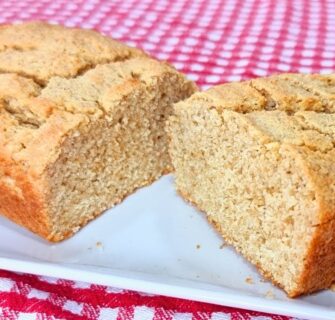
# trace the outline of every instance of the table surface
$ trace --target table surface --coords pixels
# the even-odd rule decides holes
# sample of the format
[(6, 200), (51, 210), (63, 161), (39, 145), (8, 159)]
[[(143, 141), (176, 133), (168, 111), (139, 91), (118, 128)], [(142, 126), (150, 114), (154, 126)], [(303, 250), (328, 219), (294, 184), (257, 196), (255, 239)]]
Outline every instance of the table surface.
[[(43, 20), (64, 25), (95, 29), (114, 38), (143, 49), (158, 59), (169, 61), (179, 70), (185, 73), (202, 88), (229, 81), (235, 81), (282, 72), (321, 73), (330, 73), (335, 71), (335, 1), (317, 0), (309, 1), (272, 0), (266, 1), (251, 0), (221, 1), (215, 0), (176, 1), (132, 0), (124, 1), (82, 0), (68, 1), (64, 0), (44, 1), (29, 0), (21, 1), (0, 0), (0, 23), (12, 23), (31, 20)], [(0, 269), (0, 319), (109, 319), (126, 320), (131, 319), (220, 320), (269, 319), (284, 320), (292, 318), (281, 316), (266, 315), (260, 313), (159, 296), (150, 296), (142, 293), (71, 281), (15, 273)]]

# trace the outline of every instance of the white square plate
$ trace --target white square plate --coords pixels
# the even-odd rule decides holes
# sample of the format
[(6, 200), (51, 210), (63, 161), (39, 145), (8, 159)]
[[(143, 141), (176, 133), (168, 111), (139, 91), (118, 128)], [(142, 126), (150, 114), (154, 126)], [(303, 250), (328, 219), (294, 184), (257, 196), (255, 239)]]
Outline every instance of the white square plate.
[(328, 290), (314, 295), (293, 300), (286, 297), (284, 293), (267, 282), (263, 282), (257, 271), (230, 247), (226, 246), (222, 247), (223, 242), (221, 238), (207, 222), (205, 217), (177, 196), (174, 190), (172, 176), (167, 176), (150, 186), (140, 190), (90, 224), (72, 238), (59, 244), (50, 244), (3, 218), (0, 218), (0, 268), (17, 271), (83, 281), (146, 292), (171, 296), (261, 311), (294, 316), (306, 319), (335, 320), (335, 293)]

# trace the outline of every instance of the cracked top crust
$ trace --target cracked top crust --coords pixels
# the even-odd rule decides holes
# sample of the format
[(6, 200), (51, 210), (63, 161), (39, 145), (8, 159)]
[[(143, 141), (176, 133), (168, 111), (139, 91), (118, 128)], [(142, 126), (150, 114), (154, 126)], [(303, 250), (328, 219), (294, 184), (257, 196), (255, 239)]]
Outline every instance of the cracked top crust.
[[(46, 164), (57, 157), (57, 147), (70, 130), (75, 130), (79, 125), (101, 118), (109, 120), (113, 118), (113, 112), (118, 104), (124, 106), (123, 100), (128, 94), (141, 88), (146, 90), (160, 81), (173, 78), (186, 86), (194, 88), (193, 84), (185, 79), (181, 74), (168, 65), (149, 58), (142, 51), (130, 48), (93, 31), (74, 29), (37, 22), (11, 26), (0, 26), (0, 164), (5, 160), (8, 171), (19, 163), (21, 168), (32, 169), (35, 175), (39, 174)], [(0, 179), (2, 174), (0, 169)]]
[(195, 104), (201, 105), (205, 108), (212, 108), (225, 115), (225, 118), (238, 117), (247, 126), (251, 128), (253, 134), (263, 145), (272, 150), (278, 150), (282, 147), (292, 149), (297, 158), (297, 169), (303, 170), (315, 187), (317, 200), (320, 206), (320, 214), (315, 223), (325, 223), (335, 218), (335, 90), (335, 75), (318, 75), (282, 74), (264, 78), (260, 78), (238, 83), (231, 83), (218, 86), (201, 93), (197, 93), (185, 101), (178, 103), (177, 106), (186, 109)]
[(271, 136), (273, 140), (298, 146), (305, 146), (314, 151), (327, 152), (334, 151), (335, 141), (335, 75), (330, 75), (281, 74), (265, 78), (259, 78), (244, 82), (226, 84), (212, 88), (203, 93), (194, 94), (195, 99), (200, 101), (205, 98), (219, 111), (231, 110), (239, 113), (267, 136)]
[(45, 85), (51, 77), (57, 76), (68, 78), (73, 77), (99, 64), (125, 60), (134, 57), (146, 55), (141, 51), (134, 48), (130, 48), (123, 44), (106, 37), (94, 31), (71, 28), (66, 28), (56, 25), (51, 25), (41, 22), (33, 22), (16, 25), (5, 25), (0, 27), (0, 72), (15, 73), (34, 79), (39, 84)]

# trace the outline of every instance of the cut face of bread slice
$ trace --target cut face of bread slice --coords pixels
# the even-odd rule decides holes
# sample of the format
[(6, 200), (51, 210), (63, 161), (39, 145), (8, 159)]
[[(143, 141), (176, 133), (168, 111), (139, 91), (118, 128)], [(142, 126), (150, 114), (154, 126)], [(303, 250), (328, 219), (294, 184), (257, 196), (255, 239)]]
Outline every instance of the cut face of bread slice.
[[(13, 27), (9, 26), (0, 28), (0, 46), (4, 47), (0, 54), (0, 67), (5, 73), (0, 74), (0, 212), (14, 221), (51, 241), (60, 241), (70, 236), (103, 211), (115, 205), (136, 189), (150, 183), (171, 170), (170, 160), (167, 150), (167, 139), (164, 129), (166, 119), (173, 109), (171, 104), (187, 97), (195, 90), (195, 86), (167, 64), (150, 59), (138, 50), (128, 48), (93, 32), (70, 29), (42, 24), (28, 24)], [(53, 45), (58, 42), (64, 53), (64, 63), (53, 56), (45, 56), (49, 51), (48, 43)], [(75, 66), (70, 60), (78, 54)], [(35, 70), (35, 66), (42, 61), (42, 65)], [(47, 43), (41, 44), (41, 38)], [(39, 54), (44, 60), (38, 60)]]
[[(281, 287), (292, 297), (329, 287), (335, 279), (335, 241), (334, 222), (335, 202), (334, 198), (335, 182), (335, 119), (334, 106), (329, 97), (334, 90), (331, 77), (323, 76), (316, 77), (325, 85), (316, 93), (301, 84), (300, 75), (283, 75), (241, 83), (222, 85), (202, 93), (196, 93), (190, 98), (175, 105), (174, 115), (170, 117), (167, 128), (170, 138), (170, 153), (175, 171), (176, 188), (183, 197), (205, 213), (224, 238), (248, 259), (268, 278)], [(309, 76), (303, 76), (304, 81), (309, 82)], [(312, 83), (316, 76), (311, 76)]]

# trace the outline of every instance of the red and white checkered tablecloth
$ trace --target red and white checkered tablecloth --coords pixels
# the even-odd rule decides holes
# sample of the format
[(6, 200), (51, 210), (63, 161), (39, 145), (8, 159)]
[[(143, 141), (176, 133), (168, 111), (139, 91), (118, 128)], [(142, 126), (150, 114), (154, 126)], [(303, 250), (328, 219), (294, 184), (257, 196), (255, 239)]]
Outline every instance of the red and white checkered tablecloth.
[[(23, 1), (7, 0), (0, 0), (0, 23), (9, 23), (30, 20), (45, 20), (70, 26), (96, 29), (105, 34), (147, 51), (159, 59), (167, 60), (204, 88), (219, 83), (238, 80), (280, 72), (325, 73), (335, 72), (335, 2), (331, 0), (292, 1), (288, 0), (271, 0), (267, 1), (251, 0), (197, 0), (193, 1), (179, 0), (174, 1), (160, 0), (118, 0), (114, 1), (92, 0), (76, 0), (72, 1), (60, 0), (47, 1), (27, 0)], [(140, 293), (95, 285), (9, 272), (2, 270), (0, 274), (0, 319), (88, 319), (147, 320), (151, 319), (198, 320), (216, 320), (271, 319), (282, 320), (292, 319), (282, 316), (272, 316), (254, 312), (159, 296), (150, 296)]]

